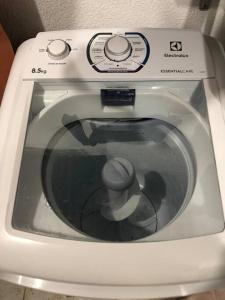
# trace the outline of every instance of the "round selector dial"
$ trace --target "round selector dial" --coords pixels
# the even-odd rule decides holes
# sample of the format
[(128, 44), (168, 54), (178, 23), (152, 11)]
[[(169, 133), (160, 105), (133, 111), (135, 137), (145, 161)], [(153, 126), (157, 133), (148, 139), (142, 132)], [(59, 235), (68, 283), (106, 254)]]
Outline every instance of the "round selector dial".
[(125, 60), (130, 56), (132, 50), (131, 45), (127, 38), (119, 35), (115, 35), (107, 40), (105, 46), (105, 55), (111, 60), (118, 62)]
[(59, 60), (64, 58), (69, 55), (70, 49), (69, 45), (64, 41), (59, 39), (57, 39), (52, 41), (48, 44), (47, 49), (48, 55), (53, 59)]

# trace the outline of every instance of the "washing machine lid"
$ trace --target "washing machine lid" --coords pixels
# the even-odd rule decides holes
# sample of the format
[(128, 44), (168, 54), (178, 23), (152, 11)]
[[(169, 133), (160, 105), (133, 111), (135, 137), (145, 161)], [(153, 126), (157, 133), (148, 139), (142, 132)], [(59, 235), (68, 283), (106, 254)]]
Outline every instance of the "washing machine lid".
[[(52, 87), (47, 87), (41, 98), (39, 87), (33, 97), (22, 159), (12, 223), (15, 228), (35, 233), (72, 239), (113, 241), (117, 242), (163, 240), (192, 237), (221, 231), (224, 226), (223, 214), (207, 111), (207, 107), (201, 82), (163, 82), (155, 88), (155, 83), (148, 83), (148, 87), (133, 83), (136, 89), (136, 99), (134, 107), (112, 108), (102, 106), (98, 85), (93, 82), (93, 90), (85, 89), (85, 85), (77, 84), (77, 88), (65, 93), (65, 87), (56, 92)], [(195, 94), (196, 100), (194, 104), (191, 95)], [(58, 92), (64, 96), (55, 97)]]

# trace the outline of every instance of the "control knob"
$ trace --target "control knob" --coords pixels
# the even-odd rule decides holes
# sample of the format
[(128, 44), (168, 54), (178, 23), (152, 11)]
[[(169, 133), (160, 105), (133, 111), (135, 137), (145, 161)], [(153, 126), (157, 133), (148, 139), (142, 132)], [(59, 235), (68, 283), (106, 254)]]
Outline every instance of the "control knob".
[(53, 59), (59, 60), (64, 58), (69, 55), (70, 49), (69, 45), (64, 41), (60, 39), (57, 39), (52, 41), (48, 44), (47, 49), (48, 55)]
[(132, 49), (131, 45), (127, 38), (119, 35), (114, 35), (116, 36), (113, 36), (106, 41), (105, 48), (105, 55), (111, 60), (118, 62), (125, 60), (130, 56)]

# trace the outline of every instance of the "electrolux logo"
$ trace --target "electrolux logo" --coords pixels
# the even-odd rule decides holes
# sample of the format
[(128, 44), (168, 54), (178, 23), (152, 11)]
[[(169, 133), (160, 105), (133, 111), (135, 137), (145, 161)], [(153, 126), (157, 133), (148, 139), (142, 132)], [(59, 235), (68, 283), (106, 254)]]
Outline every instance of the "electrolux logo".
[(178, 58), (176, 57), (181, 58), (187, 58), (190, 56), (187, 54), (172, 54), (166, 53), (165, 52), (164, 57), (171, 58), (169, 57), (174, 58)]
[[(186, 53), (183, 53), (183, 45), (181, 41), (170, 41), (169, 47), (170, 53), (164, 53), (164, 57), (169, 58), (187, 58), (190, 56)], [(181, 52), (182, 50), (182, 54)]]
[(182, 42), (180, 41), (170, 41), (170, 51), (182, 51)]

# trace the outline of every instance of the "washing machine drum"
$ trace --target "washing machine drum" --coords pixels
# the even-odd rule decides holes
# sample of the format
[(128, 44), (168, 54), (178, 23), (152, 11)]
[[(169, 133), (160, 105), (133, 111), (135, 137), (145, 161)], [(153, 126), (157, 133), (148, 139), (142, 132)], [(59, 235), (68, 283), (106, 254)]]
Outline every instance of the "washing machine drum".
[(145, 238), (163, 228), (179, 214), (191, 198), (195, 177), (192, 151), (186, 139), (178, 129), (162, 120), (152, 119), (85, 119), (68, 124), (57, 132), (50, 141), (44, 155), (42, 165), (42, 184), (48, 202), (58, 216), (66, 223), (83, 234), (102, 240), (111, 241), (130, 241)]

